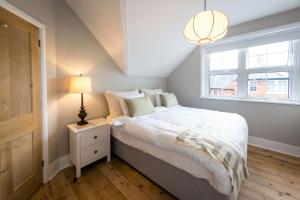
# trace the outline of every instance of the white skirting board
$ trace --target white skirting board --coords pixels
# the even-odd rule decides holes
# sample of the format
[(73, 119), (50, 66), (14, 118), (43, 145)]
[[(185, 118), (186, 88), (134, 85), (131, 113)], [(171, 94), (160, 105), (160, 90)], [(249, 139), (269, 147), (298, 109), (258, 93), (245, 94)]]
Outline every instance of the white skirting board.
[[(294, 156), (300, 158), (300, 147), (277, 142), (265, 139), (252, 136), (249, 136), (248, 144), (266, 149), (286, 154)], [(69, 154), (68, 154), (59, 158), (50, 164), (48, 166), (48, 180), (51, 180), (57, 173), (66, 168), (72, 166), (72, 164), (70, 160)]]
[(252, 136), (249, 136), (248, 144), (270, 150), (286, 154), (300, 158), (300, 147), (298, 146), (294, 146), (266, 139)]
[(69, 154), (65, 155), (55, 160), (55, 161), (48, 165), (48, 181), (50, 180), (62, 170), (68, 167), (72, 166), (72, 165)]

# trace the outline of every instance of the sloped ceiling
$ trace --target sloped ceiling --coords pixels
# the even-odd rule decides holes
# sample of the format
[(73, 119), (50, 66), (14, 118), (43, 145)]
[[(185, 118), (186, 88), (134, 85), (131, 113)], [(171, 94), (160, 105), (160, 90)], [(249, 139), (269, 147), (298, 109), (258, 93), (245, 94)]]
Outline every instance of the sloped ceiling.
[[(65, 0), (79, 17), (86, 25), (94, 36), (103, 46), (122, 71), (128, 75), (136, 75), (166, 77), (177, 67), (177, 65), (196, 47), (186, 42), (182, 34), (185, 24), (194, 14), (203, 9), (203, 0), (84, 0)], [(266, 16), (292, 9), (300, 6), (299, 0), (240, 0), (207, 0), (207, 7), (225, 12), (229, 17), (230, 21), (230, 25), (234, 25)]]
[(125, 26), (126, 22), (121, 21), (126, 18), (125, 13), (121, 13), (121, 9), (125, 7), (119, 3), (124, 0), (66, 0), (67, 3), (79, 17), (95, 37), (103, 46), (110, 55), (115, 62), (125, 74), (127, 69), (127, 64), (125, 60), (127, 52), (125, 46), (125, 33), (123, 29), (123, 23)]

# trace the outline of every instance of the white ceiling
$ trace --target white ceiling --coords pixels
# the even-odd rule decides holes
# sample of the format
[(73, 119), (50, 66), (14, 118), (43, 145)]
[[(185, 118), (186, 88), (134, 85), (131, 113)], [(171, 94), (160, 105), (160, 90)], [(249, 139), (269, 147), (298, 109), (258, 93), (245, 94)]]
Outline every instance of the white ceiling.
[[(95, 37), (103, 46), (122, 71), (129, 75), (137, 75), (167, 77), (177, 66), (196, 47), (185, 41), (182, 32), (186, 22), (197, 12), (203, 9), (203, 1), (199, 0), (88, 0), (84, 1), (80, 0), (65, 0), (90, 30)], [(230, 25), (234, 25), (292, 9), (300, 6), (300, 0), (207, 0), (207, 8), (211, 8), (225, 12), (229, 17), (230, 21)]]
[(300, 0), (207, 0), (207, 8), (211, 8), (225, 12), (229, 17), (230, 21), (230, 25), (234, 25), (260, 18), (296, 8), (300, 6)]
[(173, 70), (195, 47), (185, 41), (182, 32), (186, 22), (190, 18), (193, 13), (197, 12), (199, 4), (199, 0), (127, 0), (127, 12), (128, 48), (129, 74), (136, 75), (161, 76), (168, 76)]

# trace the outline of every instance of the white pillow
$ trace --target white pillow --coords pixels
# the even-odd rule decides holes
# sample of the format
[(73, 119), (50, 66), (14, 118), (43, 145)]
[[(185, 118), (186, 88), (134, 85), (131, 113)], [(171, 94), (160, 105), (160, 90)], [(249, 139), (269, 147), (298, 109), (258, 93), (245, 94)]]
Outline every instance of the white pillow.
[(157, 94), (162, 93), (163, 93), (163, 90), (161, 89), (141, 89), (141, 91), (145, 93), (145, 95), (149, 97), (154, 107), (161, 106), (160, 96)]
[(119, 96), (119, 101), (122, 111), (123, 115), (129, 116), (129, 111), (127, 103), (124, 101), (127, 99), (132, 99), (145, 97), (144, 93), (141, 93), (137, 95), (131, 95), (124, 98), (120, 97)]
[(130, 91), (106, 91), (104, 94), (108, 104), (110, 116), (113, 117), (115, 117), (123, 114), (121, 106), (119, 100), (120, 97), (125, 98), (132, 95), (138, 95), (139, 93), (137, 89)]

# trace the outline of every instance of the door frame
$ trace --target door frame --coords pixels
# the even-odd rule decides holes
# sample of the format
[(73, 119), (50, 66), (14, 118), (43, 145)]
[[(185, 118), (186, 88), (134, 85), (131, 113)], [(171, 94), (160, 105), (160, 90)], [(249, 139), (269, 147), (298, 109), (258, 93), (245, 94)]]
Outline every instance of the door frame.
[(47, 103), (48, 105), (47, 94), (47, 81), (46, 66), (47, 68), (46, 61), (46, 26), (40, 22), (24, 12), (13, 5), (4, 0), (0, 0), (0, 6), (21, 18), (37, 27), (39, 29), (40, 45), (40, 55), (41, 81), (41, 95), (42, 125), (42, 159), (44, 163), (43, 169), (43, 183), (47, 183), (49, 178), (48, 171), (49, 160), (48, 147), (48, 108)]

